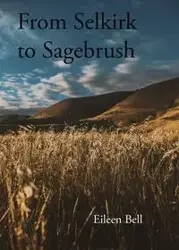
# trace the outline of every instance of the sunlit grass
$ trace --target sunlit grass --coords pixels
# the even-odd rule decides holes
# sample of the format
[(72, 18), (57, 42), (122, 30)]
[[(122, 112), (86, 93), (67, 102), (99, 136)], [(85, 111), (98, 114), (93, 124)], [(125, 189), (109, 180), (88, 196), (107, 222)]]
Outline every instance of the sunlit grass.
[[(80, 131), (69, 131), (60, 133), (46, 132), (21, 131), (17, 134), (11, 134), (0, 137), (0, 249), (13, 249), (17, 250), (36, 249), (94, 249), (102, 247), (121, 249), (170, 249), (165, 247), (170, 246), (173, 250), (179, 239), (179, 151), (179, 134), (174, 132), (149, 134), (132, 129), (126, 133), (110, 132), (98, 132), (94, 130), (90, 132)], [(141, 227), (133, 225), (128, 226), (120, 225), (110, 226), (103, 231), (103, 225), (96, 227), (93, 223), (93, 216), (95, 214), (108, 214), (112, 217), (121, 217), (127, 214), (143, 213), (144, 223)], [(138, 246), (137, 239), (141, 235), (142, 239)]]

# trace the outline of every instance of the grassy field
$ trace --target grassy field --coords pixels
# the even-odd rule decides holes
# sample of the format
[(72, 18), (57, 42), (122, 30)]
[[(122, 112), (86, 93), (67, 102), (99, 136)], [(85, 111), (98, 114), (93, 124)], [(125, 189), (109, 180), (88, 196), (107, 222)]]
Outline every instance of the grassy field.
[[(149, 250), (173, 250), (179, 248), (179, 133), (172, 132), (149, 134), (132, 129), (126, 133), (110, 132), (98, 132), (94, 130), (90, 132), (80, 131), (71, 130), (63, 133), (23, 131), (17, 133), (0, 136), (0, 250), (39, 250), (46, 249), (53, 250), (58, 249), (63, 250), (74, 249), (79, 250), (92, 249)], [(143, 215), (144, 221), (142, 225), (137, 224), (129, 225), (124, 224), (94, 225), (93, 220), (94, 214), (105, 214), (111, 217), (122, 217), (126, 214), (139, 214)]]

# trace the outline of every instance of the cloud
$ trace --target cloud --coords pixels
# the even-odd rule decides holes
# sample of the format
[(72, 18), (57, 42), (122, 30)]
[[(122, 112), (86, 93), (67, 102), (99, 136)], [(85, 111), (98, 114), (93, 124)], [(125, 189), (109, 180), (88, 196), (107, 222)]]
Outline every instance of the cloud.
[(138, 58), (136, 61), (132, 61), (132, 62), (129, 61), (124, 63), (120, 65), (120, 64), (114, 67), (114, 71), (112, 72), (108, 78), (108, 81), (113, 88), (115, 88), (115, 85), (118, 89), (127, 90), (132, 90), (147, 86), (147, 85), (167, 79), (178, 77), (178, 71), (179, 61), (167, 64), (166, 62), (154, 63), (147, 65), (143, 65)]
[(54, 66), (61, 68), (70, 68), (71, 66), (71, 64), (67, 64), (63, 62), (65, 61), (60, 60), (58, 61), (53, 61)]
[(10, 82), (12, 83), (23, 82), (29, 81), (29, 80), (34, 78), (36, 75), (34, 73), (30, 72), (28, 73), (21, 73), (7, 74), (3, 74), (2, 76), (2, 80), (5, 81), (6, 84)]
[(120, 63), (115, 65), (110, 73), (105, 72), (95, 61), (83, 66), (79, 75), (72, 75), (67, 72), (60, 73), (47, 77), (37, 76), (32, 72), (21, 74), (23, 73), (11, 74), (3, 74), (2, 79), (0, 82), (0, 107), (8, 109), (17, 109), (22, 108), (31, 109), (49, 106), (50, 105), (58, 101), (62, 95), (68, 97), (74, 97), (84, 95), (85, 93), (90, 94), (101, 94), (109, 92), (124, 90), (134, 90), (149, 85), (149, 84), (178, 76), (179, 61), (154, 61), (150, 64), (144, 64), (140, 57), (127, 59)]
[(0, 11), (0, 25), (1, 33), (15, 40), (19, 40), (18, 41), (24, 38), (24, 34), (28, 39), (37, 40), (38, 40), (38, 36), (35, 33), (28, 29), (21, 30), (17, 29), (19, 28), (18, 20), (13, 16), (12, 15), (1, 10)]
[(32, 71), (38, 74), (44, 74), (45, 73), (44, 70), (37, 68)]
[(84, 87), (94, 94), (101, 94), (109, 92), (124, 90), (133, 90), (144, 87), (155, 82), (158, 82), (167, 79), (178, 77), (178, 73), (179, 61), (172, 61), (167, 63), (166, 61), (155, 61), (150, 64), (144, 64), (139, 56), (134, 58), (125, 59), (122, 63), (115, 65), (110, 73), (106, 73), (95, 64), (91, 65), (87, 65), (82, 68), (82, 74), (78, 80)]
[(19, 44), (29, 43), (29, 39), (31, 41), (36, 41), (34, 42), (39, 43), (39, 38), (35, 33), (30, 30), (27, 29), (21, 30), (18, 29), (18, 21), (15, 17), (8, 13), (1, 10), (0, 11), (0, 28), (1, 32), (0, 43), (0, 59), (3, 59), (15, 51), (12, 48), (12, 40), (14, 45), (14, 43)]
[(13, 109), (26, 108), (24, 109), (30, 108), (34, 108), (40, 106), (41, 106), (46, 103), (50, 100), (44, 100), (45, 96), (38, 99), (35, 95), (35, 89), (34, 91), (32, 87), (34, 85), (29, 82), (22, 79), (24, 77), (12, 76), (12, 74), (8, 81), (7, 76), (2, 77), (7, 80), (2, 80), (0, 83), (0, 87), (2, 90), (3, 87), (5, 95), (1, 90), (0, 95), (2, 99), (3, 98), (1, 101), (1, 108), (3, 105), (3, 108), (8, 109)]
[(95, 61), (94, 61), (89, 64), (82, 67), (81, 70), (80, 76), (77, 80), (77, 82), (81, 84), (86, 90), (90, 91), (91, 94), (101, 94), (107, 92), (110, 87), (108, 82), (107, 79), (107, 75), (99, 66)]
[[(70, 74), (66, 73), (59, 73), (47, 79), (42, 79), (41, 81), (45, 83), (49, 84), (52, 92), (60, 93), (67, 96), (72, 97), (76, 96), (75, 92), (72, 89), (72, 85), (70, 79)], [(68, 80), (66, 79), (69, 75), (69, 79)]]
[(9, 43), (3, 39), (2, 38), (1, 36), (0, 38), (0, 59), (2, 59), (6, 57), (9, 53), (8, 50)]
[(5, 99), (7, 98), (7, 94), (5, 92), (1, 91), (0, 94), (0, 108), (5, 108), (3, 107), (9, 108), (10, 107), (9, 102)]
[(116, 45), (116, 41), (115, 41), (112, 39), (106, 39), (105, 42), (108, 46)]
[[(4, 106), (5, 109), (10, 108), (14, 109), (23, 108), (35, 108), (44, 106), (48, 106), (54, 103), (59, 100), (59, 96), (61, 95), (69, 97), (75, 97), (77, 92), (72, 85), (71, 78), (71, 74), (66, 72), (56, 74), (49, 77), (40, 77), (35, 74), (30, 72), (31, 73), (3, 74), (2, 79), (0, 82), (0, 86), (1, 92), (1, 101), (0, 106)], [(39, 70), (34, 70), (37, 71)]]
[(38, 104), (38, 105), (42, 102), (50, 103), (52, 101), (50, 97), (50, 90), (51, 92), (50, 85), (48, 84), (46, 84), (42, 82), (36, 84), (34, 84), (30, 86), (30, 95)]
[(58, 87), (62, 90), (66, 90), (68, 87), (69, 86), (67, 81), (66, 81), (63, 73), (59, 73), (49, 78), (43, 78), (42, 81), (43, 82), (50, 84), (53, 86), (57, 86)]
[(111, 37), (105, 40), (105, 44), (109, 46), (119, 45), (124, 43), (125, 40), (132, 40), (139, 36), (140, 34), (138, 30), (124, 30), (120, 31), (115, 31), (113, 32)]
[(123, 87), (123, 81), (127, 82), (127, 86), (129, 83), (127, 80), (134, 72), (138, 70), (139, 67), (140, 57), (136, 57), (136, 58), (125, 59), (122, 63), (115, 65), (112, 72), (111, 73), (107, 73), (102, 69), (99, 66), (96, 62), (92, 62), (91, 64), (86, 65), (81, 68), (81, 74), (77, 81), (79, 83), (93, 94), (102, 94), (108, 92), (116, 91), (120, 90), (121, 85)]
[(115, 66), (114, 71), (118, 74), (128, 74), (132, 73), (133, 70), (134, 72), (135, 67), (138, 63), (139, 59), (140, 61), (139, 57), (135, 57), (137, 58), (124, 59), (126, 60), (124, 62), (119, 64)]
[(82, 67), (81, 70), (81, 75), (78, 80), (79, 83), (88, 84), (93, 81), (96, 77), (98, 73), (98, 66), (96, 62), (93, 62), (89, 64)]
[(29, 87), (30, 92), (30, 96), (38, 103), (38, 106), (40, 106), (42, 102), (46, 104), (46, 106), (51, 104), (58, 100), (59, 99), (55, 100), (57, 99), (52, 95), (57, 94), (57, 95), (62, 94), (68, 96), (74, 96), (74, 94), (71, 88), (71, 85), (66, 78), (67, 75), (64, 73), (59, 73), (55, 75), (48, 78), (41, 78), (39, 83), (35, 84), (31, 84)]

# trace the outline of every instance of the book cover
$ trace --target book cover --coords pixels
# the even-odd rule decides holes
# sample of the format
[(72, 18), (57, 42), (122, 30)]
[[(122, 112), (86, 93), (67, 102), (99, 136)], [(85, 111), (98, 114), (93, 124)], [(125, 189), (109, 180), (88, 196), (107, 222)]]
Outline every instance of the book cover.
[(170, 250), (177, 250), (179, 246), (179, 51), (178, 16), (179, 4), (178, 0), (111, 0), (72, 1), (68, 0), (35, 0), (1, 0), (0, 5), (0, 250)]

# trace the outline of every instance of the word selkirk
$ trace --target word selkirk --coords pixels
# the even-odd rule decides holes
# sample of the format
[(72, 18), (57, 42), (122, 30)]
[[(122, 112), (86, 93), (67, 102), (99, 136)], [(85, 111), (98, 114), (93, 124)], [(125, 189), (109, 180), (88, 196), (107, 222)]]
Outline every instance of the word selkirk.
[[(130, 12), (126, 12), (123, 17), (124, 18), (120, 18), (115, 14), (110, 15), (112, 16), (108, 16), (103, 12), (95, 12), (91, 17), (87, 17), (84, 13), (80, 12), (77, 12), (74, 17), (73, 28), (77, 30), (87, 29), (88, 30), (136, 30), (137, 28), (136, 23), (136, 19), (132, 18), (131, 14)], [(19, 13), (19, 29), (28, 29), (26, 28), (33, 30), (37, 29), (42, 30), (64, 30), (69, 28), (69, 26), (67, 20), (63, 18), (57, 19), (59, 18), (36, 18), (32, 17), (29, 13)]]

